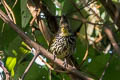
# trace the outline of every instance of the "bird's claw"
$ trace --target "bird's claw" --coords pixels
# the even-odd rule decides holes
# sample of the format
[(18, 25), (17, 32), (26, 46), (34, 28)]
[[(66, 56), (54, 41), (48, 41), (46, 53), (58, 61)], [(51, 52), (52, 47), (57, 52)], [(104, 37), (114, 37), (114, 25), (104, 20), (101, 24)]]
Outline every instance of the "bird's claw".
[(65, 68), (68, 67), (67, 61), (68, 60), (64, 59), (63, 65)]
[(57, 54), (53, 54), (54, 57), (53, 58), (55, 62), (56, 55)]

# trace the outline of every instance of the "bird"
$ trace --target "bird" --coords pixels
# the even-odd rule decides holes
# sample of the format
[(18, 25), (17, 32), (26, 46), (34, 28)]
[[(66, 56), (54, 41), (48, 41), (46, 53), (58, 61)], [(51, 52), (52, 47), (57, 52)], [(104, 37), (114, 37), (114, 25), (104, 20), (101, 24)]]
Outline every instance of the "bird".
[(49, 47), (49, 51), (54, 55), (54, 60), (56, 57), (62, 60), (64, 60), (64, 63), (63, 63), (66, 68), (67, 65), (67, 61), (68, 63), (67, 59), (70, 58), (71, 55), (74, 54), (75, 49), (76, 45), (76, 37), (75, 33), (73, 33), (70, 26), (68, 22), (68, 20), (65, 15), (62, 15), (60, 20), (58, 32), (56, 34), (54, 38), (53, 38)]

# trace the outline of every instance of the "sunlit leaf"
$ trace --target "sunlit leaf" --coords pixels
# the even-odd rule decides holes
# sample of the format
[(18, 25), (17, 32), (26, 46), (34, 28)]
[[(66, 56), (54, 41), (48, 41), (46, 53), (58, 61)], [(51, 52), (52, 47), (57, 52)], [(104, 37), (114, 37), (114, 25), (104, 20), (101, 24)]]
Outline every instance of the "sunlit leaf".
[(11, 73), (11, 76), (14, 76), (14, 70), (16, 63), (16, 58), (14, 57), (8, 57), (6, 61), (6, 65), (9, 71), (10, 69)]

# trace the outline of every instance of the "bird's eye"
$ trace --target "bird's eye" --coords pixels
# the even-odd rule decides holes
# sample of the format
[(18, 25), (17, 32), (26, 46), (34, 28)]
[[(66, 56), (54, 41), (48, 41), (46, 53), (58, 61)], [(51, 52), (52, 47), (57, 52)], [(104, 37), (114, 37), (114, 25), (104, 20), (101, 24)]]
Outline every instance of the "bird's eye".
[(61, 28), (61, 31), (64, 32), (66, 30), (63, 28)]

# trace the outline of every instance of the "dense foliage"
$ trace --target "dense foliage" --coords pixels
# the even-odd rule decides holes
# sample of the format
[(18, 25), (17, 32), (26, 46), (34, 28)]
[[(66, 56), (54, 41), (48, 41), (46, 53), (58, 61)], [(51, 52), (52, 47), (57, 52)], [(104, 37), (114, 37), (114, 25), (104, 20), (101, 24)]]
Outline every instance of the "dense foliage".
[[(74, 31), (80, 27), (80, 31), (78, 33), (77, 43), (76, 47), (77, 47), (75, 52), (73, 56), (75, 64), (76, 64), (80, 71), (91, 77), (96, 80), (100, 79), (101, 80), (119, 80), (120, 78), (119, 74), (120, 74), (120, 57), (117, 53), (112, 44), (110, 40), (104, 31), (103, 24), (107, 24), (111, 30), (114, 34), (114, 38), (119, 46), (120, 41), (120, 37), (119, 39), (120, 34), (119, 27), (112, 23), (114, 23), (115, 22), (108, 11), (107, 11), (101, 3), (102, 0), (98, 1), (94, 0), (41, 0), (42, 4), (47, 7), (48, 11), (57, 19), (57, 23), (59, 24), (59, 17), (64, 14), (69, 19), (70, 25), (73, 31)], [(26, 43), (23, 42), (23, 41), (17, 33), (0, 19), (0, 53), (1, 59), (4, 64), (4, 65), (10, 73), (11, 79), (16, 80), (22, 75), (29, 63), (33, 57), (33, 52)], [(2, 9), (9, 17), (9, 14), (13, 17), (10, 12), (12, 12), (13, 12), (16, 23), (20, 29), (24, 31), (30, 38), (38, 43), (44, 47), (44, 48), (48, 49), (48, 46), (46, 41), (39, 29), (38, 24), (34, 22), (32, 26), (30, 26), (30, 22), (34, 18), (27, 7), (27, 0), (6, 0), (1, 0), (0, 9)], [(49, 80), (52, 75), (52, 79), (53, 80), (70, 80), (70, 78), (66, 73), (62, 73), (58, 76), (53, 70), (53, 74), (51, 75), (50, 76), (49, 68), (41, 62), (38, 63), (39, 59), (35, 61), (25, 77), (25, 80)], [(48, 21), (45, 13), (41, 11), (40, 15), (39, 15), (44, 22), (44, 23), (49, 29)], [(6, 12), (5, 6), (2, 5), (4, 1), (8, 4), (12, 11)], [(118, 3), (119, 5), (119, 0), (113, 0), (115, 1), (111, 2), (119, 8)], [(42, 57), (47, 61), (45, 62), (49, 62), (49, 59), (45, 58), (45, 56)], [(6, 77), (5, 76), (3, 72), (2, 71), (4, 79)], [(109, 5), (107, 6), (111, 6), (113, 5)], [(33, 32), (33, 28), (35, 29)], [(15, 5), (13, 8), (14, 3)]]

